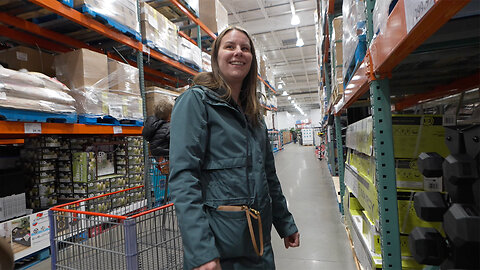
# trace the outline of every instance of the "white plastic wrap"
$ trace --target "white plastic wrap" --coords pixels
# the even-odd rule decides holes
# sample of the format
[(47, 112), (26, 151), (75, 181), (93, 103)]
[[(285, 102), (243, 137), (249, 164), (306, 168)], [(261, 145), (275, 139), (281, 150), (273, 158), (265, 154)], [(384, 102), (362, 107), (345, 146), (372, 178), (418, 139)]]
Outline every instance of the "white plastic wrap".
[(202, 71), (209, 72), (213, 71), (212, 70), (211, 63), (211, 57), (208, 53), (202, 52)]
[(175, 58), (178, 54), (177, 40), (178, 36), (178, 30), (176, 25), (152, 7), (147, 3), (141, 3), (141, 10), (142, 38), (146, 41), (148, 46), (168, 55)]
[(340, 16), (333, 19), (332, 23), (333, 23), (331, 39), (331, 44), (330, 42), (331, 48), (332, 59), (331, 72), (331, 79), (332, 84), (339, 83), (343, 83), (343, 46), (342, 42), (343, 34), (343, 18), (344, 17)]
[(393, 0), (384, 0), (380, 1), (376, 1), (373, 13), (373, 27), (374, 36), (379, 35), (379, 34), (384, 32), (389, 14), (389, 7), (392, 1)]
[(140, 95), (139, 72), (138, 68), (112, 59), (108, 59), (108, 75), (109, 91), (121, 94), (127, 94)]
[(366, 17), (365, 10), (365, 2), (362, 0), (344, 0), (342, 9), (343, 17), (343, 37), (342, 41), (343, 49), (343, 77), (345, 77), (349, 66), (353, 59), (356, 48), (359, 42), (358, 36), (362, 35), (366, 33), (365, 24)]
[(182, 37), (178, 37), (178, 55), (180, 59), (181, 60), (191, 64), (194, 64), (201, 68), (202, 64), (202, 52), (200, 48), (186, 39)]
[(22, 72), (0, 67), (0, 107), (16, 109), (32, 110), (45, 112), (64, 113), (75, 112), (74, 107), (75, 101), (69, 93), (69, 89), (59, 82), (44, 75), (39, 73), (34, 73)]
[(140, 28), (138, 20), (137, 4), (137, 0), (100, 0), (102, 1), (94, 0), (74, 0), (74, 6), (77, 7), (83, 5), (90, 9), (96, 13), (107, 17), (116, 22), (140, 33)]

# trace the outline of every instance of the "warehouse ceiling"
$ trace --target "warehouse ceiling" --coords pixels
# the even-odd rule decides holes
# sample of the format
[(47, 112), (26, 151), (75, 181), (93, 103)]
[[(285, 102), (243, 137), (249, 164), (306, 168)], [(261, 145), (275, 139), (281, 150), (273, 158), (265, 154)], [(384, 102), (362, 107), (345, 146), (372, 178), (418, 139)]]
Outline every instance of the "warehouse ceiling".
[[(256, 47), (267, 57), (267, 63), (273, 71), (275, 79), (271, 84), (276, 86), (279, 111), (288, 111), (294, 113), (299, 113), (285, 96), (280, 96), (285, 89), (291, 97), (301, 107), (304, 112), (308, 112), (310, 109), (319, 108), (317, 68), (315, 51), (316, 47), (314, 17), (317, 1), (313, 0), (220, 0), (229, 13), (229, 24), (243, 27), (254, 37)], [(300, 18), (300, 23), (296, 26), (291, 26), (291, 4)], [(296, 29), (305, 43), (302, 47), (296, 47)], [(284, 85), (283, 89), (279, 90), (278, 85), (282, 81)]]

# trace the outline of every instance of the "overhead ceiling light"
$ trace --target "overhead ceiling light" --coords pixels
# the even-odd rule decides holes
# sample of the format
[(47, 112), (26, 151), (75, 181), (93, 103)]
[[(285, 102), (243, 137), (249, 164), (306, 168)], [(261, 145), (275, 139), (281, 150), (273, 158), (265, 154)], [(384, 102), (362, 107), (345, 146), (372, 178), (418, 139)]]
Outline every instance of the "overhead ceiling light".
[(296, 45), (297, 47), (301, 47), (304, 46), (304, 42), (302, 38), (298, 38), (300, 39), (297, 39)]
[(300, 18), (297, 16), (299, 15), (293, 14), (291, 20), (291, 25), (296, 26), (297, 24), (298, 26), (300, 22)]
[(288, 95), (287, 91), (284, 90), (282, 94), (282, 96), (287, 96)]
[(291, 104), (294, 104), (294, 100), (291, 100)]
[(291, 96), (288, 96), (288, 100), (291, 100)]
[(283, 89), (283, 86), (280, 82), (278, 85), (278, 89)]

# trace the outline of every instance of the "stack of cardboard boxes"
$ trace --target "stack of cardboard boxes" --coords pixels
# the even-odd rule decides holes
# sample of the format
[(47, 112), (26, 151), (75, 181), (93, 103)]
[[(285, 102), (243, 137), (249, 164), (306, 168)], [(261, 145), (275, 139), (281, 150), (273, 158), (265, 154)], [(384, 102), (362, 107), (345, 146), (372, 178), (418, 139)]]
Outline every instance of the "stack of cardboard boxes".
[(341, 16), (333, 19), (333, 31), (331, 36), (332, 40), (330, 44), (331, 46), (330, 50), (332, 62), (331, 67), (332, 97), (334, 104), (338, 102), (342, 97), (344, 92), (343, 83), (343, 49), (342, 45), (343, 27), (343, 20)]

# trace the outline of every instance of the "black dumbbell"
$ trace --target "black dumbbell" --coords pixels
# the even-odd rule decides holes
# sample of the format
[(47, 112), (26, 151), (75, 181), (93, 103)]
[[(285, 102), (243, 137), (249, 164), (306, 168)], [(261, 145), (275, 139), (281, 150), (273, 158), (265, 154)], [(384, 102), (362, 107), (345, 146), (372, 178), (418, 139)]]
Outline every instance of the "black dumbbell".
[(474, 204), (474, 187), (475, 186), (470, 183), (460, 183), (456, 185), (452, 183), (449, 181), (444, 181), (445, 192), (446, 191), (447, 191), (450, 203)]
[(452, 204), (445, 214), (444, 216), (443, 227), (448, 240), (455, 266), (459, 268), (476, 269), (480, 268), (480, 217), (477, 211), (473, 205), (459, 204)]
[(463, 133), (455, 128), (454, 129), (450, 128), (445, 128), (445, 143), (451, 154), (454, 154), (465, 153), (465, 146)]
[(418, 217), (425, 221), (434, 222), (440, 222), (443, 220), (443, 216), (448, 209), (447, 205), (443, 196), (440, 192), (417, 192), (414, 196), (414, 206), (416, 213)]
[(442, 165), (444, 161), (444, 159), (442, 156), (435, 152), (422, 152), (419, 156), (417, 160), (417, 165), (419, 170), (423, 176), (428, 177), (438, 177), (442, 176), (443, 172)]
[(447, 246), (445, 240), (442, 236), (436, 229), (432, 228), (415, 227), (411, 232), (409, 236), (409, 248), (414, 258), (417, 262), (421, 264), (432, 265), (439, 265), (446, 259), (448, 255), (448, 251)]
[(444, 181), (448, 181), (454, 184), (465, 183), (471, 183), (478, 178), (478, 171), (476, 161), (467, 154), (453, 154), (446, 157), (442, 165), (443, 169), (443, 177)]
[(480, 124), (475, 126), (467, 129), (463, 131), (464, 133), (464, 137), (465, 143), (466, 153), (473, 158), (475, 158), (479, 155), (480, 151)]

